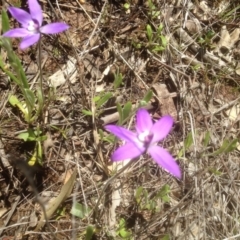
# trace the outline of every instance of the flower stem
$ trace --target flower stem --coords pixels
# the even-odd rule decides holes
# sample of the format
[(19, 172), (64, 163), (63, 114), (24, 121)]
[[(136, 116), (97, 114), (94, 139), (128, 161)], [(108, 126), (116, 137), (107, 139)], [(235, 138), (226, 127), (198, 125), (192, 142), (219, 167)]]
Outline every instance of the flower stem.
[(41, 35), (39, 41), (38, 46), (38, 50), (39, 50), (38, 54), (39, 70), (39, 88), (37, 93), (38, 99), (38, 112), (40, 116), (41, 114), (43, 109), (44, 103), (44, 98), (43, 85), (43, 81), (42, 66), (41, 59), (42, 61), (41, 54)]

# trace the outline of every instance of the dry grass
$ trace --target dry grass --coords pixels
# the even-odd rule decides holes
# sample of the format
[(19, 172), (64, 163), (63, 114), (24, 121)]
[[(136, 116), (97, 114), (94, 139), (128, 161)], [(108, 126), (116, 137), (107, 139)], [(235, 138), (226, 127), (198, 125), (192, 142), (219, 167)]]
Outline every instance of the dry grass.
[[(125, 220), (125, 229), (132, 235), (126, 239), (222, 239), (240, 239), (239, 205), (240, 199), (239, 193), (240, 181), (239, 168), (240, 148), (234, 147), (230, 150), (232, 140), (235, 146), (239, 141), (240, 120), (239, 101), (240, 78), (237, 72), (239, 39), (231, 35), (230, 40), (222, 32), (225, 25), (229, 35), (238, 28), (240, 13), (237, 1), (233, 1), (224, 9), (227, 1), (206, 1), (205, 6), (201, 0), (194, 3), (190, 1), (152, 1), (159, 13), (156, 18), (150, 16), (150, 9), (147, 3), (130, 1), (130, 10), (124, 10), (122, 1), (96, 1), (83, 3), (60, 1), (51, 8), (48, 1), (41, 1), (49, 17), (54, 15), (52, 11), (71, 25), (69, 32), (59, 38), (44, 38), (43, 44), (45, 91), (52, 94), (44, 113), (44, 133), (48, 135), (48, 141), (44, 146), (45, 153), (43, 166), (29, 167), (25, 163), (35, 148), (29, 142), (25, 143), (16, 138), (16, 134), (27, 127), (18, 110), (11, 107), (7, 100), (10, 93), (19, 94), (12, 83), (3, 85), (1, 81), (0, 122), (1, 143), (0, 150), (1, 163), (0, 170), (0, 235), (1, 239), (86, 239), (86, 228), (92, 225), (95, 231), (93, 239), (124, 239), (118, 234), (120, 218)], [(175, 126), (170, 136), (162, 143), (177, 159), (182, 169), (183, 178), (179, 181), (157, 167), (146, 154), (133, 163), (113, 164), (110, 160), (111, 153), (120, 143), (111, 144), (100, 139), (99, 131), (104, 129), (104, 124), (118, 120), (116, 102), (122, 105), (129, 101), (136, 105), (151, 88), (155, 95), (147, 107), (155, 118), (165, 114), (172, 114), (175, 119)], [(40, 202), (47, 208), (52, 205), (50, 200), (57, 196), (75, 169), (77, 170), (77, 175), (72, 193), (66, 195), (58, 209), (45, 226), (36, 230), (37, 223), (43, 213), (35, 194), (36, 190), (40, 193)], [(164, 51), (156, 53), (152, 51), (146, 33), (146, 25), (150, 24), (155, 32), (160, 23), (164, 25), (162, 35), (169, 41)], [(65, 82), (59, 85), (55, 91), (49, 88), (47, 78), (64, 66), (70, 57), (73, 62), (75, 74), (73, 79), (70, 74), (65, 75)], [(34, 56), (36, 51), (34, 48), (26, 52), (20, 53), (30, 81), (35, 81), (31, 71), (38, 68)], [(81, 219), (69, 213), (74, 202), (90, 207), (91, 212)], [(102, 92), (110, 92), (114, 95), (106, 104), (98, 108), (93, 98)], [(164, 202), (161, 197), (155, 197), (166, 184), (170, 187), (169, 202)], [(118, 89), (113, 88), (114, 75), (118, 71), (124, 75), (123, 85)], [(142, 197), (139, 203), (136, 198), (136, 192), (141, 186), (147, 193), (147, 198)], [(130, 128), (134, 127), (133, 116), (124, 124)], [(85, 116), (81, 110), (90, 110), (93, 116)], [(151, 209), (147, 207), (148, 200), (157, 205)], [(139, 48), (134, 47), (138, 43), (142, 43)], [(210, 31), (214, 33), (212, 37), (208, 35)]]

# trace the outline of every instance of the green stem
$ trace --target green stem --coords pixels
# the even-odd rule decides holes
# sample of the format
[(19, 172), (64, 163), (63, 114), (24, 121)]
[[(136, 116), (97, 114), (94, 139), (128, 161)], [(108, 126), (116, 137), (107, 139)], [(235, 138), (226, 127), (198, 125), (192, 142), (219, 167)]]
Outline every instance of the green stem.
[(39, 68), (40, 73), (39, 76), (39, 85), (42, 97), (42, 101), (44, 102), (43, 86), (43, 76), (42, 71), (41, 56), (41, 35), (40, 38), (38, 46), (39, 52), (38, 56)]
[(40, 38), (38, 45), (38, 49), (39, 51), (38, 55), (39, 69), (39, 84), (38, 82), (39, 87), (37, 89), (38, 107), (37, 112), (36, 114), (36, 117), (40, 116), (41, 115), (42, 115), (44, 104), (45, 100), (44, 99), (43, 80), (42, 66), (41, 47), (41, 35)]

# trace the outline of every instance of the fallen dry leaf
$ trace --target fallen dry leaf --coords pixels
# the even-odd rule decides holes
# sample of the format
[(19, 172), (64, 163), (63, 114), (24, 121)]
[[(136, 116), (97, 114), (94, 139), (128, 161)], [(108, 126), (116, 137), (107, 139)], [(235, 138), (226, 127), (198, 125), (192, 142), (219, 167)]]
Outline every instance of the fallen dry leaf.
[(30, 213), (30, 218), (29, 227), (35, 227), (36, 226), (38, 222), (38, 217), (37, 219), (36, 212), (34, 211), (32, 211), (31, 215)]
[(177, 112), (172, 96), (172, 94), (170, 94), (165, 84), (159, 84), (157, 83), (152, 86), (155, 91), (157, 96), (160, 100), (161, 107), (160, 107), (162, 115), (171, 115), (174, 119), (176, 122), (177, 118)]
[(0, 217), (1, 217), (8, 211), (7, 208), (0, 208)]
[(73, 57), (68, 57), (69, 59), (65, 65), (59, 70), (52, 75), (50, 76), (48, 80), (49, 80), (50, 86), (57, 87), (62, 85), (67, 81), (67, 77), (69, 77), (69, 81), (72, 83), (74, 83), (76, 80), (77, 73), (76, 68), (76, 59), (72, 58)]
[(232, 49), (236, 42), (239, 40), (240, 28), (237, 28), (230, 34), (226, 26), (223, 26), (221, 30), (220, 37), (220, 39), (218, 43), (217, 44), (217, 49), (216, 47), (215, 52), (219, 51), (220, 50), (222, 52), (227, 52), (231, 49)]
[(239, 63), (238, 61), (237, 66), (235, 70), (236, 74), (240, 75), (240, 61)]
[[(75, 169), (70, 177), (67, 182), (63, 185), (59, 194), (55, 199), (53, 199), (46, 210), (46, 213), (47, 219), (50, 219), (51, 217), (58, 208), (65, 200), (71, 193), (76, 179), (77, 170)], [(37, 226), (35, 229), (35, 231), (39, 231), (45, 224), (46, 222), (44, 218), (44, 214), (42, 214)]]
[(226, 113), (228, 117), (231, 121), (235, 121), (240, 120), (240, 104), (236, 104), (238, 105), (235, 105), (226, 111)]

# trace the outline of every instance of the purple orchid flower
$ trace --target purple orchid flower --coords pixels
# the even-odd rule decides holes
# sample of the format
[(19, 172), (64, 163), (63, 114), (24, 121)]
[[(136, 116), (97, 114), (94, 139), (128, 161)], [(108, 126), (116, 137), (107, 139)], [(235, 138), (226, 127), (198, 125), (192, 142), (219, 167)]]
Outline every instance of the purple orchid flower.
[(42, 26), (43, 19), (43, 15), (41, 7), (37, 1), (38, 0), (28, 0), (28, 4), (30, 12), (30, 13), (27, 12), (19, 8), (13, 7), (9, 7), (8, 9), (14, 19), (15, 18), (22, 26), (22, 28), (16, 28), (8, 31), (3, 34), (3, 36), (13, 38), (18, 37), (23, 38), (22, 42), (20, 44), (20, 49), (24, 49), (34, 44), (39, 41), (41, 34), (54, 34), (62, 32), (68, 29), (69, 27), (67, 24), (59, 22), (55, 23), (48, 24), (44, 26)]
[(136, 133), (122, 127), (114, 125), (106, 125), (105, 128), (110, 132), (126, 142), (126, 144), (120, 147), (113, 153), (112, 158), (113, 161), (118, 161), (135, 158), (139, 156), (145, 152), (149, 153), (156, 163), (170, 173), (178, 178), (181, 178), (181, 173), (180, 169), (178, 165), (172, 156), (164, 149), (156, 145), (157, 142), (164, 139), (169, 133), (171, 129), (173, 124), (173, 120), (171, 116), (165, 116), (153, 124), (152, 120), (147, 110), (143, 109), (138, 109), (136, 116)]

